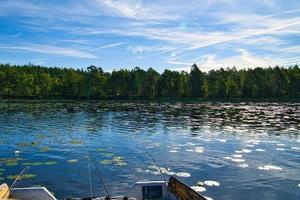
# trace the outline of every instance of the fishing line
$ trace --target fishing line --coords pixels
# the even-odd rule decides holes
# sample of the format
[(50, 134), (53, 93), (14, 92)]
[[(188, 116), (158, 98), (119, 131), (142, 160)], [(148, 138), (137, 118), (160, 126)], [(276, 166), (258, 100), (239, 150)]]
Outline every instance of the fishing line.
[(18, 181), (19, 179), (21, 182), (22, 178), (21, 178), (24, 173), (29, 169), (29, 166), (28, 166), (24, 168), (16, 178), (12, 184), (9, 189), (5, 194), (5, 196), (8, 192), (11, 193), (11, 191), (14, 186)]
[(88, 168), (89, 180), (90, 194), (90, 196), (93, 197), (92, 181), (91, 173), (90, 164), (90, 157), (87, 151), (88, 164)]
[(96, 162), (91, 155), (91, 154), (87, 146), (84, 144), (84, 145), (86, 148), (90, 158), (91, 158), (92, 161), (94, 165), (95, 169), (97, 172), (98, 177), (100, 181), (100, 182), (102, 185), (106, 193), (106, 198), (109, 199), (110, 199), (110, 195), (104, 182), (101, 174), (99, 169), (98, 168), (97, 164), (96, 163)]

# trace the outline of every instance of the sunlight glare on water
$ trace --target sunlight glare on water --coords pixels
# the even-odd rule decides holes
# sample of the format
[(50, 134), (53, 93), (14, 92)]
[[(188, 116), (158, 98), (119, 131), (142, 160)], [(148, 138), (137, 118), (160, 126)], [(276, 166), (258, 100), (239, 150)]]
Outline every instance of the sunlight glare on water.
[[(258, 199), (285, 199), (294, 200), (299, 199), (300, 193), (299, 183), (300, 179), (300, 141), (299, 137), (300, 121), (300, 104), (274, 103), (180, 103), (132, 102), (128, 101), (116, 102), (100, 101), (89, 104), (85, 102), (4, 102), (0, 103), (0, 148), (1, 152), (0, 163), (0, 181), (11, 184), (15, 176), (28, 165), (30, 170), (18, 185), (18, 187), (44, 185), (59, 198), (70, 197), (89, 197), (88, 162), (88, 157), (85, 145), (89, 148), (93, 158), (96, 162), (100, 171), (92, 167), (94, 195), (104, 196), (104, 192), (95, 173), (101, 173), (109, 191), (113, 194), (118, 195), (124, 194), (136, 181), (149, 180), (162, 180), (161, 171), (167, 176), (174, 175), (189, 185), (198, 192), (213, 199), (249, 200)], [(159, 166), (155, 165), (146, 153), (151, 153)]]

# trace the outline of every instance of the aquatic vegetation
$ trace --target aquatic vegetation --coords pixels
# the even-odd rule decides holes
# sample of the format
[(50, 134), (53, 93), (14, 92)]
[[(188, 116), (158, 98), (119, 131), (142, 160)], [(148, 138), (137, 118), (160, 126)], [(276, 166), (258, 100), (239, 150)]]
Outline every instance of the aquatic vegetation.
[(212, 180), (208, 180), (204, 181), (204, 184), (208, 186), (220, 186), (220, 183), (216, 181)]
[(15, 166), (19, 164), (19, 161), (25, 160), (22, 158), (16, 157), (14, 158), (0, 158), (0, 164), (3, 164), (7, 166)]
[(205, 192), (206, 190), (206, 188), (205, 187), (197, 186), (191, 186), (192, 189), (197, 192)]
[(186, 172), (178, 172), (177, 171), (176, 176), (181, 177), (191, 177), (191, 174), (190, 174)]
[(129, 165), (125, 162), (118, 162), (116, 163), (115, 164), (115, 165), (120, 166), (125, 166)]
[(71, 140), (71, 144), (76, 145), (82, 144), (84, 143), (80, 140)]
[(106, 148), (97, 148), (96, 151), (99, 152), (103, 152), (107, 150)]
[(120, 156), (116, 156), (111, 159), (107, 159), (100, 161), (101, 164), (106, 165), (113, 164), (117, 166), (127, 166), (128, 164), (124, 161), (124, 157)]
[[(19, 179), (30, 179), (36, 177), (36, 175), (34, 174), (24, 174), (20, 176)], [(19, 175), (11, 175), (7, 176), (7, 179), (13, 180), (17, 179)]]
[(45, 147), (41, 147), (40, 150), (42, 152), (46, 152), (50, 150), (50, 147), (44, 146)]
[(53, 161), (48, 161), (43, 163), (46, 165), (54, 165), (58, 163), (54, 161)]
[(44, 164), (45, 163), (39, 162), (25, 162), (27, 163), (23, 163), (22, 165), (27, 166), (40, 166)]
[(282, 169), (282, 168), (277, 166), (271, 165), (265, 165), (262, 167), (258, 167), (258, 169), (263, 170), (270, 170), (281, 171)]
[(114, 153), (107, 152), (103, 152), (100, 154), (107, 157), (111, 157), (115, 155)]
[(104, 165), (112, 164), (114, 162), (111, 160), (105, 159), (107, 160), (103, 160), (99, 162)]
[(66, 161), (69, 163), (77, 163), (78, 161), (78, 159), (71, 159)]

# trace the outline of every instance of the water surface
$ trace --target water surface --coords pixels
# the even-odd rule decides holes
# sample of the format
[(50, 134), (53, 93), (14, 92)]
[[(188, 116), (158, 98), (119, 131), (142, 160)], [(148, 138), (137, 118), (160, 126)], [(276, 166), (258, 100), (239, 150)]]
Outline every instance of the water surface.
[[(299, 135), (300, 131), (300, 104), (274, 103), (177, 103), (133, 102), (79, 102), (57, 103), (53, 102), (0, 102), (0, 180), (9, 184), (13, 182), (11, 175), (16, 175), (27, 166), (29, 177), (25, 177), (16, 185), (21, 187), (39, 185), (45, 186), (59, 198), (70, 197), (90, 197), (88, 165), (91, 169), (93, 195), (104, 195), (98, 176), (100, 172), (110, 193), (115, 195), (126, 193), (134, 182), (144, 180), (159, 180), (163, 179), (149, 156), (149, 152), (168, 177), (171, 173), (191, 186), (196, 186), (199, 181), (213, 180), (219, 182), (220, 186), (213, 187), (205, 185), (206, 190), (203, 195), (216, 199), (246, 200), (259, 199), (284, 199), (295, 200), (300, 198), (300, 143)], [(88, 157), (87, 148), (91, 153)], [(98, 169), (93, 165), (94, 160)]]

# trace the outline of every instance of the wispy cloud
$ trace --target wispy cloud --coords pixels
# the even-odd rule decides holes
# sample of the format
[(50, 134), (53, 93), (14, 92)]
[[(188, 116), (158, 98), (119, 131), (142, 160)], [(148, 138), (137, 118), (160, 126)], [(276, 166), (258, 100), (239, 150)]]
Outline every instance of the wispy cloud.
[[(250, 1), (236, 0), (205, 0), (201, 1), (189, 0), (184, 1), (180, 0), (151, 1), (141, 0), (67, 0), (57, 3), (41, 1), (3, 0), (0, 5), (0, 26), (12, 32), (0, 32), (0, 37), (7, 44), (0, 46), (1, 51), (11, 52), (22, 51), (64, 56), (72, 64), (72, 60), (68, 57), (85, 59), (98, 58), (97, 54), (108, 52), (111, 57), (94, 60), (102, 65), (112, 66), (115, 62), (115, 57), (122, 59), (127, 66), (135, 66), (138, 59), (139, 64), (151, 66), (156, 65), (165, 65), (170, 68), (174, 65), (181, 67), (196, 62), (202, 64), (208, 68), (213, 65), (224, 66), (228, 65), (261, 66), (290, 63), (297, 60), (299, 56), (298, 51), (300, 28), (300, 2), (292, 0), (288, 2), (279, 0), (254, 0)], [(285, 49), (285, 52), (279, 53), (277, 49)], [(42, 45), (33, 43), (38, 40)], [(16, 35), (15, 40), (10, 36)]]
[(119, 43), (114, 43), (102, 46), (98, 47), (92, 49), (92, 51), (95, 51), (100, 49), (104, 49), (116, 47), (120, 46), (124, 44), (123, 42), (117, 42)]
[(17, 46), (12, 46), (0, 45), (0, 49), (8, 50), (23, 51), (28, 51), (46, 54), (58, 55), (63, 56), (79, 58), (91, 59), (95, 59), (98, 58), (98, 57), (94, 55), (87, 52), (82, 51), (70, 48), (60, 47), (47, 45), (33, 44), (29, 44), (31, 45)]

